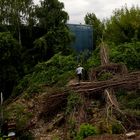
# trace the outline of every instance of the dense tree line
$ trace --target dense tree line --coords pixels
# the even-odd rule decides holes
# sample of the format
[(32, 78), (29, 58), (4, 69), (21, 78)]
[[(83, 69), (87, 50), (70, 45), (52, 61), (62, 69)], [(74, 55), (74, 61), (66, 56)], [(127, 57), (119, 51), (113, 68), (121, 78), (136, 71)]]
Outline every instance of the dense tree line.
[(137, 6), (132, 6), (129, 10), (126, 5), (120, 9), (118, 9), (114, 10), (112, 15), (109, 19), (105, 19), (101, 21), (102, 20), (98, 19), (94, 13), (88, 13), (85, 17), (85, 23), (93, 26), (93, 33), (95, 41), (97, 44), (97, 46), (102, 39), (108, 42), (112, 42), (117, 45), (124, 43), (129, 43), (135, 41), (140, 41), (140, 8)]
[(127, 6), (122, 7), (122, 8), (114, 10), (112, 15), (109, 19), (105, 19), (102, 21), (98, 19), (94, 13), (88, 13), (85, 17), (85, 23), (93, 26), (93, 30), (94, 40), (93, 40), (96, 44), (96, 50), (98, 50), (98, 46), (101, 41), (105, 41), (108, 45), (110, 50), (110, 58), (112, 62), (117, 62), (115, 63), (121, 62), (126, 64), (128, 68), (132, 70), (137, 69), (139, 69), (140, 59), (140, 8), (137, 6), (133, 6), (129, 9), (128, 10)]
[(35, 66), (38, 62), (42, 62), (47, 60), (60, 51), (64, 54), (69, 54), (70, 50), (68, 45), (71, 41), (72, 36), (66, 24), (68, 18), (68, 14), (63, 10), (65, 5), (57, 0), (45, 0), (40, 2), (40, 5), (34, 5), (33, 0), (0, 0), (0, 43), (1, 41), (0, 48), (0, 67), (1, 65), (0, 74), (0, 89), (4, 94), (5, 97), (8, 97), (11, 93), (13, 88), (22, 77), (26, 74), (32, 71), (33, 66)]
[[(72, 50), (69, 46), (73, 38), (73, 37), (66, 24), (69, 18), (68, 14), (63, 10), (65, 5), (57, 0), (44, 0), (40, 2), (40, 5), (34, 5), (33, 0), (0, 0), (0, 65), (1, 66), (0, 73), (0, 89), (4, 94), (6, 99), (11, 93), (13, 89), (25, 75), (33, 72), (35, 66), (40, 63), (44, 62), (48, 60), (61, 51), (61, 55), (68, 55), (72, 53)], [(131, 69), (139, 69), (140, 57), (139, 58), (140, 46), (140, 7), (133, 7), (129, 9), (125, 6), (120, 9), (116, 9), (113, 14), (110, 18), (103, 21), (99, 20), (94, 13), (88, 13), (85, 17), (85, 23), (93, 26), (93, 41), (96, 48), (93, 55), (95, 57), (89, 59), (89, 65), (94, 65), (99, 64), (99, 58), (97, 55), (99, 48), (97, 47), (101, 41), (105, 41), (109, 44), (111, 52), (110, 59), (114, 62), (122, 62), (126, 64)]]
[[(41, 1), (40, 5), (34, 5), (32, 0), (0, 0), (0, 67), (1, 65), (0, 74), (0, 92), (3, 92), (5, 99), (9, 97), (12, 93), (12, 97), (15, 97), (23, 93), (23, 99), (25, 100), (31, 98), (37, 94), (44, 93), (44, 88), (46, 93), (54, 93), (59, 93), (64, 89), (64, 85), (66, 85), (70, 80), (75, 78), (75, 69), (77, 65), (76, 56), (69, 47), (69, 43), (71, 42), (73, 37), (68, 29), (66, 25), (68, 19), (68, 15), (64, 10), (63, 12), (64, 5), (57, 0), (45, 0)], [(105, 41), (109, 48), (109, 54), (110, 62), (126, 64), (129, 70), (139, 70), (140, 68), (140, 11), (139, 7), (133, 7), (130, 9), (123, 7), (123, 8), (115, 10), (113, 14), (110, 18), (103, 21), (99, 20), (94, 13), (88, 13), (85, 17), (85, 23), (93, 26), (93, 40), (95, 47), (95, 49), (90, 57), (86, 57), (87, 52), (82, 52), (79, 58), (85, 70), (84, 76), (88, 78), (86, 71), (97, 66), (101, 65), (100, 57), (99, 53), (100, 49), (98, 46), (101, 41)], [(23, 130), (34, 115), (30, 109), (30, 111), (20, 102), (14, 103), (4, 112), (5, 118), (13, 118), (12, 116), (16, 117), (17, 131)], [(137, 92), (130, 92), (127, 97), (125, 91), (121, 90), (117, 94), (123, 106), (123, 110), (127, 107), (135, 110), (139, 108), (139, 98)], [(29, 136), (22, 131), (20, 136), (24, 139), (31, 139), (30, 134)], [(108, 75), (103, 75), (100, 80), (104, 80), (108, 79)], [(130, 109), (130, 113), (138, 115)], [(109, 127), (109, 133), (114, 129)], [(120, 130), (120, 127), (113, 127), (116, 129)], [(78, 99), (73, 96), (70, 96), (74, 99)], [(70, 103), (75, 104), (75, 100)], [(88, 133), (89, 125), (86, 130)], [(50, 87), (54, 88), (54, 92)], [(60, 87), (63, 87), (61, 90)]]

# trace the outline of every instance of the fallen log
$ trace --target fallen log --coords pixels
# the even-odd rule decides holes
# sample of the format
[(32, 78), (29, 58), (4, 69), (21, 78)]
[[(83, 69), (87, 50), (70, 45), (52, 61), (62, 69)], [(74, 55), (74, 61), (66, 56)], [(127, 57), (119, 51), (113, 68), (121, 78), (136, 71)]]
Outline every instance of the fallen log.
[(91, 82), (85, 82), (84, 84), (84, 82), (79, 85), (71, 85), (70, 88), (72, 90), (79, 93), (91, 93), (99, 91), (103, 91), (107, 88), (115, 88), (113, 89), (122, 88), (128, 90), (139, 89), (140, 87), (139, 88), (140, 82), (140, 72), (135, 72), (137, 73), (132, 73), (128, 75), (124, 75), (123, 77), (119, 78), (117, 78), (105, 81)]

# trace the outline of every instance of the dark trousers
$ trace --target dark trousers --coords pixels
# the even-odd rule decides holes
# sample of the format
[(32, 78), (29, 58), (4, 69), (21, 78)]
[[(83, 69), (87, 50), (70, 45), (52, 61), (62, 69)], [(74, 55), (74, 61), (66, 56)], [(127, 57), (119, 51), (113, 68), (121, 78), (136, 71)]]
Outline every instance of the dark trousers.
[(78, 79), (79, 84), (82, 78), (82, 74), (77, 74), (78, 78)]

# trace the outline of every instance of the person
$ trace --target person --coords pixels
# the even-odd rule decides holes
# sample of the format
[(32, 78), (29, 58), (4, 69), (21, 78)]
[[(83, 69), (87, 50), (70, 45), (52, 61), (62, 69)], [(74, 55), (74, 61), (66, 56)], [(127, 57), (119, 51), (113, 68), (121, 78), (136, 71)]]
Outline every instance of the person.
[(81, 81), (84, 68), (79, 64), (77, 68), (76, 67), (76, 71), (78, 78), (78, 82), (80, 85), (80, 81)]

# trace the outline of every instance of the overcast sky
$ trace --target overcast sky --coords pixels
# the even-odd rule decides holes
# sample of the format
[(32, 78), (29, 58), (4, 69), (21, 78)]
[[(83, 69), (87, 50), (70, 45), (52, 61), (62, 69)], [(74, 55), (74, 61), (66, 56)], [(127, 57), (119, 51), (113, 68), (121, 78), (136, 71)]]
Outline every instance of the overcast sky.
[[(59, 0), (59, 1), (64, 3), (65, 9), (65, 10), (69, 15), (69, 23), (77, 24), (82, 23), (83, 25), (84, 21), (84, 18), (87, 13), (94, 13), (97, 17), (98, 18), (102, 20), (102, 19), (110, 17), (110, 15), (112, 15), (113, 10), (115, 10), (117, 8), (121, 8), (123, 6), (127, 5), (128, 9), (130, 7), (133, 5), (137, 6), (136, 5), (140, 6), (140, 0)], [(39, 0), (33, 0), (36, 2), (34, 3), (39, 3)]]

